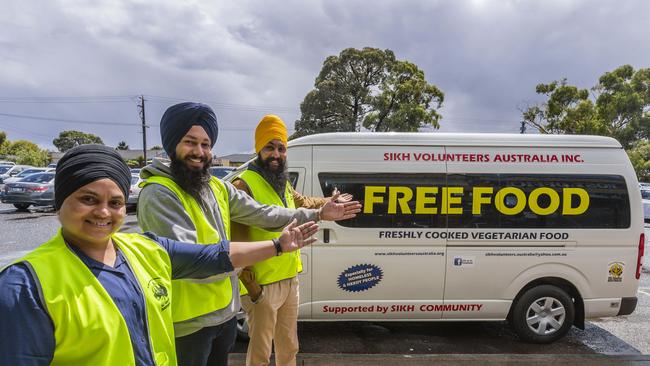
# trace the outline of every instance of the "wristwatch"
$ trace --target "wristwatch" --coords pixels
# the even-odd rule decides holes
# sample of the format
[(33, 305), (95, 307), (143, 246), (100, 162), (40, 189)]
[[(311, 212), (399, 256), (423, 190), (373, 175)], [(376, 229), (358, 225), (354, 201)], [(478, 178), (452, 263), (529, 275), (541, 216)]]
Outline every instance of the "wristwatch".
[(283, 253), (282, 248), (280, 242), (278, 238), (273, 238), (272, 241), (275, 247), (276, 251), (276, 256), (280, 256)]

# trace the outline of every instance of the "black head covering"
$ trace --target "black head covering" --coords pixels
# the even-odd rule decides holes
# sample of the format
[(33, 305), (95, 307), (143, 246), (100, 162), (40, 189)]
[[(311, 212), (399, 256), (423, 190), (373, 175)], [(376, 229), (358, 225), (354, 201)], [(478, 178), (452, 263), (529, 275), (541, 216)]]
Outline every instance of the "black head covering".
[(55, 200), (56, 210), (60, 209), (64, 200), (78, 189), (88, 184), (101, 179), (108, 178), (114, 181), (123, 193), (126, 201), (128, 197), (131, 181), (131, 172), (119, 154), (112, 148), (102, 145), (81, 145), (68, 150), (59, 161), (56, 168), (54, 187), (55, 191)]
[(160, 126), (161, 136), (163, 147), (169, 156), (173, 156), (176, 146), (191, 127), (197, 125), (202, 126), (210, 138), (211, 146), (214, 147), (218, 134), (218, 128), (216, 116), (213, 110), (208, 106), (202, 103), (184, 102), (172, 106), (167, 109), (161, 119)]

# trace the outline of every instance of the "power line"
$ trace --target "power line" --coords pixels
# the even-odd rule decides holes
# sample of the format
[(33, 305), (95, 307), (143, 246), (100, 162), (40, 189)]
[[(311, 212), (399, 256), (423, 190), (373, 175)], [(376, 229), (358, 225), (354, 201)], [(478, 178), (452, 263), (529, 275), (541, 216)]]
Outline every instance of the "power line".
[(111, 122), (105, 121), (97, 121), (79, 120), (75, 120), (59, 118), (49, 117), (35, 116), (14, 114), (4, 113), (0, 113), (0, 116), (4, 116), (9, 117), (25, 119), (43, 120), (52, 121), (57, 121), (66, 123), (79, 124), (102, 125), (130, 126), (140, 126), (140, 124), (136, 123)]
[[(241, 104), (227, 103), (212, 101), (201, 101), (204, 103), (209, 105), (214, 108), (219, 109), (229, 109), (260, 112), (267, 111), (293, 112), (298, 108), (294, 108), (286, 106), (275, 106), (253, 105)], [(149, 101), (162, 103), (163, 101), (182, 102), (189, 101), (191, 100), (185, 99), (161, 96), (149, 95), (145, 95)], [(158, 101), (154, 100), (158, 98)]]
[(6, 97), (0, 96), (0, 102), (15, 103), (83, 103), (106, 102), (126, 102), (133, 101), (134, 95), (124, 95), (122, 96), (66, 96), (62, 97), (48, 96), (34, 96), (12, 97)]
[(6, 126), (1, 123), (0, 122), (0, 127), (4, 130), (11, 131), (30, 136), (34, 136), (46, 138), (52, 138), (52, 136), (23, 129), (15, 127), (16, 126)]
[[(29, 119), (51, 121), (56, 121), (60, 122), (77, 124), (96, 125), (109, 125), (126, 126), (133, 127), (137, 126), (141, 127), (143, 125), (139, 123), (123, 123), (119, 122), (97, 121), (74, 120), (52, 117), (35, 116), (14, 114), (4, 113), (0, 113), (0, 116), (12, 117), (14, 118)], [(225, 123), (220, 123), (219, 130), (228, 131), (249, 131), (253, 130), (256, 126), (246, 127), (227, 127)], [(155, 124), (153, 125), (146, 125), (147, 128), (151, 127), (156, 128), (160, 128), (159, 124)]]

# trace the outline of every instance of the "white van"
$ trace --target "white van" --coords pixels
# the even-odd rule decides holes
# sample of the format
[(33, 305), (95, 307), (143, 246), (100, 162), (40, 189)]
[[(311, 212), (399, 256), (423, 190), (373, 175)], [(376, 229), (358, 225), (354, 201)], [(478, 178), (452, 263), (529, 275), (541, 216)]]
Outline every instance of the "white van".
[(289, 142), (288, 165), (296, 190), (310, 196), (329, 196), (334, 188), (351, 194), (363, 204), (363, 212), (354, 219), (340, 222), (320, 222), (319, 243), (302, 250), (303, 270), (300, 276), (300, 319), (323, 321), (509, 321), (523, 341), (549, 343), (565, 335), (572, 325), (583, 328), (585, 318), (626, 315), (635, 311), (644, 245), (644, 219), (638, 182), (626, 153), (615, 139), (597, 136), (415, 133), (331, 133), (307, 136)]

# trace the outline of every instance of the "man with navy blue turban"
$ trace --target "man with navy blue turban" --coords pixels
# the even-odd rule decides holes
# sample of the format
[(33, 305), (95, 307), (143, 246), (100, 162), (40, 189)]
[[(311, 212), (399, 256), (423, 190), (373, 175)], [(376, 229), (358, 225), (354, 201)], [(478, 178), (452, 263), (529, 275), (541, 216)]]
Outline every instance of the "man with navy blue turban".
[[(230, 239), (230, 221), (278, 232), (295, 219), (300, 223), (322, 220), (339, 220), (353, 215), (344, 205), (331, 201), (320, 209), (288, 209), (283, 207), (262, 205), (229, 183), (210, 176), (208, 169), (212, 160), (212, 149), (218, 137), (217, 119), (212, 109), (208, 105), (187, 102), (174, 105), (167, 109), (161, 120), (160, 127), (163, 146), (170, 158), (170, 162), (156, 159), (141, 171), (141, 176), (145, 181), (138, 203), (138, 222), (143, 230), (180, 241), (202, 244), (212, 243)], [(237, 275), (235, 271), (223, 275), (197, 280), (184, 280), (172, 281), (173, 292), (172, 303), (178, 362), (180, 366), (227, 365), (228, 354), (235, 342), (237, 328), (235, 315), (240, 311), (239, 283)]]

